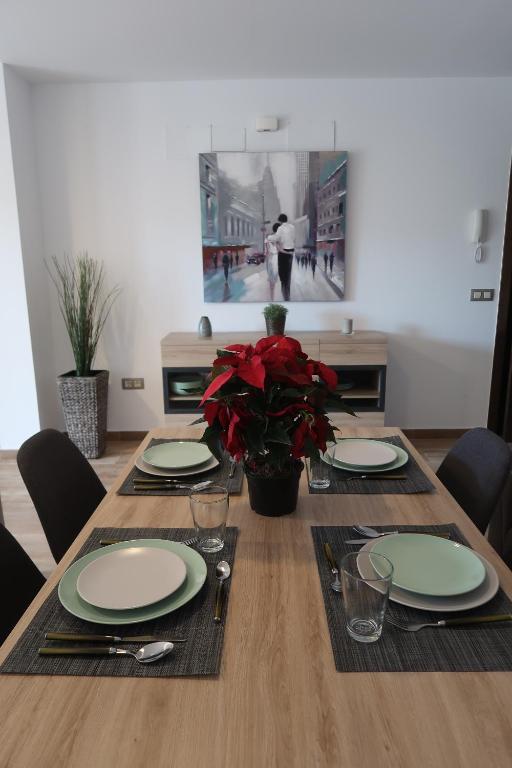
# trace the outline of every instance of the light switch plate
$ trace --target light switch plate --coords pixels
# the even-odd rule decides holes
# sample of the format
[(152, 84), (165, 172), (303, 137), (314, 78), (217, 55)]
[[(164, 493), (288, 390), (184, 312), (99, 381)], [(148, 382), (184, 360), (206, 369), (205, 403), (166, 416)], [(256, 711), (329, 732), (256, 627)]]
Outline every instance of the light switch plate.
[(122, 389), (144, 389), (144, 378), (122, 378)]
[(495, 293), (494, 289), (471, 289), (470, 300), (473, 301), (494, 301), (494, 293)]

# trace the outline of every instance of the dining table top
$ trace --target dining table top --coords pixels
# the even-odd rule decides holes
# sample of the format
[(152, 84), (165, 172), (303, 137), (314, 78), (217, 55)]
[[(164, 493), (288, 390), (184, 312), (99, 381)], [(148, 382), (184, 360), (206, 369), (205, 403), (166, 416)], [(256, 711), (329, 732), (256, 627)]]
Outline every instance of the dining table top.
[[(512, 574), (434, 475), (428, 465), (398, 428), (343, 427), (343, 436), (382, 437), (398, 434), (436, 488), (434, 492), (411, 494), (308, 494), (306, 473), (302, 473), (299, 501), (294, 514), (276, 518), (261, 517), (250, 509), (245, 480), (242, 494), (231, 496), (228, 524), (238, 526), (239, 534), (228, 607), (220, 675), (212, 677), (161, 678), (0, 675), (0, 766), (56, 766), (98, 768), (105, 766), (212, 766), (225, 768), (315, 766), (441, 767), (510, 765), (512, 750), (512, 673), (500, 672), (359, 672), (336, 672), (310, 529), (311, 525), (375, 525), (456, 523), (471, 545), (495, 565), (504, 591), (512, 597)], [(192, 527), (188, 497), (122, 496), (115, 493), (133, 465), (133, 457), (0, 650), (1, 663), (95, 527)], [(202, 428), (172, 425), (150, 431), (135, 453), (139, 454), (153, 437), (199, 437)]]

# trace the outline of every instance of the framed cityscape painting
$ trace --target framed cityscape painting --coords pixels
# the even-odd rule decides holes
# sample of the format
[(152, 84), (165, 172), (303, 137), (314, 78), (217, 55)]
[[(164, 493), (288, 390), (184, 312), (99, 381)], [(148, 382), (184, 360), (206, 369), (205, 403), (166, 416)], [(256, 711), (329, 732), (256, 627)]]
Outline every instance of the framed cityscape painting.
[(329, 152), (291, 152), (257, 153), (235, 152), (206, 153), (199, 156), (204, 297), (205, 302), (264, 302), (337, 301), (344, 298), (345, 280), (345, 236), (347, 177), (347, 151)]

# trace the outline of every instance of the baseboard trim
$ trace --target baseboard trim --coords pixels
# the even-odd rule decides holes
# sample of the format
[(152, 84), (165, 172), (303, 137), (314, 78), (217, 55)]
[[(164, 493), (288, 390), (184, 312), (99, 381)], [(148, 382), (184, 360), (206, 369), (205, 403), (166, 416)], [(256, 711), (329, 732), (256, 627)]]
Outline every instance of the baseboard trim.
[(140, 441), (145, 438), (149, 431), (107, 431), (107, 440), (120, 441), (133, 441), (138, 440)]
[(468, 429), (461, 428), (459, 429), (404, 429), (402, 430), (407, 437), (411, 439), (457, 439), (467, 432)]

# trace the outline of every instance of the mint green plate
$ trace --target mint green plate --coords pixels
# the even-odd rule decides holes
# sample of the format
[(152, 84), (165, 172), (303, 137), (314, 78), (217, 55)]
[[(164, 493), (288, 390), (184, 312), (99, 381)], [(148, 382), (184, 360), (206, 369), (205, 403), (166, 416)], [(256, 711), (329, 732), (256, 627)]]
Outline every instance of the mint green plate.
[(352, 474), (360, 472), (361, 473), (368, 474), (376, 472), (390, 472), (403, 466), (409, 461), (409, 456), (407, 452), (399, 446), (393, 444), (392, 447), (397, 453), (397, 459), (386, 466), (372, 467), (355, 466), (346, 464), (332, 457), (329, 446), (325, 453), (321, 455), (322, 460), (326, 463), (336, 468), (339, 468)]
[[(178, 542), (158, 539), (139, 539), (107, 546), (89, 553), (71, 565), (60, 580), (58, 591), (60, 602), (67, 611), (81, 619), (99, 624), (122, 625), (138, 623), (158, 618), (179, 608), (191, 600), (201, 589), (206, 579), (207, 571), (206, 563), (198, 552)], [(183, 585), (171, 595), (156, 603), (142, 608), (121, 610), (110, 610), (97, 608), (89, 604), (79, 596), (76, 587), (78, 576), (87, 565), (109, 551), (133, 547), (135, 546), (163, 548), (180, 556), (185, 563), (187, 575)]]
[[(392, 581), (393, 585), (414, 593), (439, 597), (465, 594), (477, 588), (484, 580), (486, 571), (482, 562), (473, 551), (461, 544), (445, 539), (424, 534), (409, 534), (405, 533), (387, 536), (377, 540), (371, 548), (371, 552), (385, 556), (393, 563), (394, 569)], [(378, 558), (373, 559), (370, 553), (370, 559), (374, 568), (380, 575)]]
[(145, 450), (143, 454), (144, 461), (154, 467), (164, 469), (183, 469), (197, 466), (207, 461), (211, 458), (212, 454), (207, 445), (198, 442), (182, 441), (174, 441), (155, 445)]

